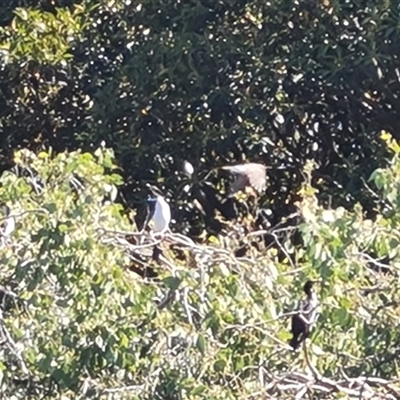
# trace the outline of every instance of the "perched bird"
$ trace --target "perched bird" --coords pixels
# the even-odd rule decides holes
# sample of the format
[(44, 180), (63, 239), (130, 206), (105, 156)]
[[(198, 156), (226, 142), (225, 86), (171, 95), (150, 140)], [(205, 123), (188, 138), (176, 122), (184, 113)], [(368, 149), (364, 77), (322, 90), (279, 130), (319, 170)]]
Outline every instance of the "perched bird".
[(233, 195), (237, 192), (244, 189), (249, 186), (258, 192), (265, 190), (266, 184), (266, 171), (267, 167), (265, 165), (257, 163), (249, 163), (232, 166), (225, 166), (220, 168), (227, 171), (233, 176), (234, 180), (230, 183), (229, 194)]
[(1, 236), (6, 237), (10, 236), (11, 234), (15, 229), (16, 224), (15, 219), (14, 217), (9, 217), (10, 213), (10, 209), (7, 205), (3, 203), (1, 206), (1, 210), (3, 215), (3, 220), (1, 221), (0, 228), (0, 232)]
[(171, 220), (171, 212), (170, 207), (164, 198), (160, 195), (156, 195), (156, 197), (147, 199), (150, 207), (151, 220), (153, 227), (154, 232), (164, 232), (169, 229), (169, 225)]
[(313, 285), (319, 281), (308, 280), (305, 284), (303, 289), (306, 295), (306, 299), (301, 302), (298, 310), (297, 314), (292, 316), (291, 325), (291, 332), (293, 336), (289, 342), (289, 344), (295, 351), (303, 341), (308, 337), (313, 326), (316, 321), (317, 315), (318, 300), (316, 295), (313, 289)]

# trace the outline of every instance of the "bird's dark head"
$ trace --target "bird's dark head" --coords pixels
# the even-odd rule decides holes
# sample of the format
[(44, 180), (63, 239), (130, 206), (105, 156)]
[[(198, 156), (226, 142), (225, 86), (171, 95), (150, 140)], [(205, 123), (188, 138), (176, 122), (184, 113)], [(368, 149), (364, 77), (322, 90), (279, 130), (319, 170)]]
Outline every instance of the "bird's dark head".
[(313, 288), (315, 284), (320, 283), (321, 280), (319, 279), (315, 280), (307, 280), (305, 284), (303, 289), (306, 294), (310, 294), (311, 293)]

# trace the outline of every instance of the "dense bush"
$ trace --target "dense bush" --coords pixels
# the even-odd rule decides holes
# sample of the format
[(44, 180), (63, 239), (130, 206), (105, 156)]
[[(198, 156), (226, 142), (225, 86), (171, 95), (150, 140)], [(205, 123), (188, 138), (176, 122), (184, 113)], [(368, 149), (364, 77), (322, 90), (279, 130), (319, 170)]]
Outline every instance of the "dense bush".
[[(225, 399), (304, 398), (400, 398), (400, 388), (395, 385), (400, 338), (397, 329), (399, 214), (400, 148), (396, 141), (399, 112), (398, 46), (399, 8), (397, 2), (275, 1), (122, 1), (9, 1), (0, 6), (0, 163), (2, 167), (0, 201), (6, 201), (17, 221), (17, 230), (1, 244), (0, 299), (0, 388), (4, 398), (33, 398)], [(268, 224), (260, 225), (254, 215), (245, 215), (243, 199), (222, 200), (224, 191), (217, 168), (229, 162), (255, 160), (270, 165), (268, 190), (260, 199), (259, 208), (271, 208)], [(301, 288), (307, 277), (321, 277), (321, 316), (305, 351), (294, 353), (288, 349), (289, 313), (302, 295)], [(174, 219), (173, 231), (203, 239), (195, 242), (174, 233), (155, 243), (140, 230), (148, 182), (157, 184), (170, 197)], [(184, 158), (193, 163), (197, 174), (189, 180), (180, 170)], [(151, 269), (153, 279), (143, 279), (134, 272)], [(162, 252), (157, 258), (153, 252), (155, 244)]]
[[(301, 190), (302, 201), (297, 204), (301, 225), (289, 227), (300, 230), (304, 244), (301, 250), (292, 246), (289, 235), (281, 241), (287, 258), (281, 263), (274, 248), (257, 251), (252, 246), (245, 257), (235, 258), (231, 253), (240, 241), (254, 241), (254, 236), (241, 237), (237, 226), (232, 225), (230, 237), (214, 237), (211, 244), (197, 245), (173, 233), (158, 244), (164, 256), (152, 262), (150, 238), (144, 233), (138, 233), (120, 214), (120, 207), (114, 203), (121, 177), (104, 173), (113, 166), (111, 151), (99, 147), (94, 157), (88, 153), (62, 153), (56, 156), (42, 151), (37, 155), (26, 150), (16, 153), (16, 170), (2, 174), (0, 198), (10, 205), (17, 221), (17, 229), (0, 250), (2, 290), (10, 290), (19, 301), (3, 309), (1, 324), (1, 386), (3, 395), (18, 398), (59, 398), (60, 393), (69, 398), (97, 398), (108, 395), (114, 398), (160, 399), (174, 398), (209, 399), (263, 398), (267, 394), (290, 399), (296, 393), (311, 391), (315, 398), (328, 399), (341, 392), (347, 399), (363, 391), (379, 398), (379, 394), (397, 390), (387, 380), (396, 376), (399, 335), (397, 327), (398, 270), (400, 230), (398, 223), (399, 195), (400, 146), (384, 135), (395, 154), (388, 168), (375, 170), (371, 187), (382, 204), (382, 211), (374, 221), (365, 218), (359, 204), (352, 210), (323, 208), (318, 203), (315, 189), (306, 181)], [(306, 353), (293, 353), (286, 343), (290, 336), (288, 316), (301, 296), (301, 286), (307, 278), (320, 276), (324, 280), (318, 294), (322, 302), (321, 315)], [(158, 279), (143, 280), (127, 268), (139, 253), (144, 264), (157, 269)], [(134, 245), (125, 240), (126, 235), (142, 237), (141, 244)], [(282, 236), (282, 228), (276, 227), (269, 231), (273, 237)], [(389, 257), (391, 261), (382, 268), (381, 257)], [(304, 366), (314, 372), (310, 376), (302, 372)], [(305, 175), (311, 173), (311, 164), (306, 164)], [(176, 245), (185, 255), (176, 257)], [(366, 383), (358, 376), (369, 377)]]

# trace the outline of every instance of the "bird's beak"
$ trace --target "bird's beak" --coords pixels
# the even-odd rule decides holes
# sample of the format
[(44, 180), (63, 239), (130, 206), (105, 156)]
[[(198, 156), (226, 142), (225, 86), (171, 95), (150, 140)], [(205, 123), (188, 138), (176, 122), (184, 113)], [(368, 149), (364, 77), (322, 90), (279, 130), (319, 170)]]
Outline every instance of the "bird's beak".
[(161, 195), (161, 194), (157, 187), (154, 186), (149, 183), (146, 184), (146, 185), (149, 189), (151, 193), (155, 196), (157, 196)]

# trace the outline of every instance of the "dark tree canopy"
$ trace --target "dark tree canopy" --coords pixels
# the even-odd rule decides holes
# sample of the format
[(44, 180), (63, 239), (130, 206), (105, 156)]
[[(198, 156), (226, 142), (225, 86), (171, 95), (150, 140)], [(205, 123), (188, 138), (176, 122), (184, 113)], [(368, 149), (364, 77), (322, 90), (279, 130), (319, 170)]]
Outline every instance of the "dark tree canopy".
[[(398, 1), (277, 0), (1, 0), (0, 15), (0, 201), (8, 204), (17, 223), (10, 237), (0, 236), (0, 392), (7, 398), (128, 398), (136, 400), (172, 399), (303, 398), (400, 398), (397, 360), (399, 352), (398, 312), (400, 243), (400, 153), (398, 125), (400, 118), (400, 7)], [(307, 279), (323, 278), (318, 294), (323, 308), (306, 342), (310, 355), (288, 352), (288, 311)], [(142, 244), (152, 236), (138, 231), (144, 219), (148, 183), (156, 186), (169, 198), (175, 223), (165, 240)], [(267, 165), (267, 191), (259, 197), (241, 193), (227, 199), (223, 166), (250, 162)], [(190, 178), (181, 171), (186, 159), (196, 171)]]
[[(176, 197), (181, 178), (177, 172), (183, 159), (189, 160), (203, 175), (213, 167), (245, 160), (262, 162), (273, 167), (269, 172), (270, 184), (262, 203), (273, 209), (275, 222), (291, 212), (302, 177), (300, 172), (306, 159), (314, 159), (318, 166), (315, 175), (321, 198), (346, 207), (359, 200), (371, 211), (374, 203), (362, 182), (383, 162), (384, 151), (379, 140), (380, 131), (385, 130), (397, 135), (399, 102), (398, 55), (400, 51), (398, 35), (399, 9), (395, 2), (384, 2), (290, 1), (187, 1), (124, 2), (58, 1), (50, 11), (46, 2), (10, 2), (6, 21), (15, 6), (33, 6), (30, 12), (16, 8), (14, 22), (4, 26), (0, 36), (9, 49), (0, 79), (1, 107), (0, 120), (4, 168), (12, 148), (28, 145), (33, 148), (51, 145), (56, 151), (78, 148), (93, 149), (103, 141), (114, 149), (126, 181), (125, 197), (131, 207), (142, 203), (144, 184), (149, 181), (156, 182)], [(190, 214), (177, 215), (178, 220), (194, 217)], [(41, 31), (40, 22), (54, 27)]]

